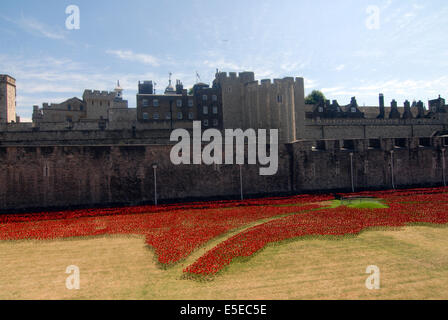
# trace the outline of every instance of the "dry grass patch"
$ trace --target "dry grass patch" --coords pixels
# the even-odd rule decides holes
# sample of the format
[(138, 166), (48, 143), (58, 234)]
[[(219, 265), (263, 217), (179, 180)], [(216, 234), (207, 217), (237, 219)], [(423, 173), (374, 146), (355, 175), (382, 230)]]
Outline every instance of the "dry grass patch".
[[(0, 299), (448, 299), (448, 227), (410, 226), (396, 230), (367, 231), (356, 237), (345, 237), (338, 240), (325, 238), (296, 240), (269, 246), (247, 261), (233, 263), (219, 276), (209, 283), (182, 279), (182, 264), (164, 271), (157, 266), (153, 251), (146, 247), (142, 236), (111, 236), (49, 241), (0, 241)], [(372, 291), (365, 289), (365, 281), (368, 275), (364, 273), (367, 265), (378, 265), (381, 271), (381, 290)], [(79, 266), (81, 273), (81, 289), (72, 291), (65, 289), (66, 267), (73, 264)]]

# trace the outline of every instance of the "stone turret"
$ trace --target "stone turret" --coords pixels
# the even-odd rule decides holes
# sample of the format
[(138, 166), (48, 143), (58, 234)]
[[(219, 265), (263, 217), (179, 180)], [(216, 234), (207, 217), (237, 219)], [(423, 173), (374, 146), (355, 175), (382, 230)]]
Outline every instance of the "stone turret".
[(10, 76), (6, 75), (0, 75), (0, 123), (10, 123), (16, 121), (16, 80)]

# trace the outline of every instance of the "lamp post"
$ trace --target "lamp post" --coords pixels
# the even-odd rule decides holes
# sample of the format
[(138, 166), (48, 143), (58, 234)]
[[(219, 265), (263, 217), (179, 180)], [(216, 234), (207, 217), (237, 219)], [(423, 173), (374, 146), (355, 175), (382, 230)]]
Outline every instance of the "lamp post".
[(173, 101), (171, 100), (169, 101), (170, 111), (170, 129), (173, 130), (173, 114), (172, 107)]
[(157, 164), (153, 164), (152, 166), (154, 174), (154, 201), (156, 207), (158, 203), (157, 202)]
[(442, 167), (443, 183), (445, 188), (446, 186), (446, 177), (445, 170), (446, 172), (445, 159), (445, 153), (446, 149), (444, 148), (440, 151), (442, 151)]
[(350, 154), (351, 173), (351, 180), (352, 192), (356, 191), (355, 190), (354, 185), (354, 178), (353, 161), (353, 155), (355, 154), (351, 153)]
[(394, 156), (394, 151), (392, 150), (390, 151), (391, 157), (391, 176), (392, 188), (395, 189), (394, 172), (394, 159), (393, 154)]
[(240, 190), (241, 200), (243, 200), (243, 183), (242, 170), (242, 166), (240, 163), (239, 167), (240, 183)]

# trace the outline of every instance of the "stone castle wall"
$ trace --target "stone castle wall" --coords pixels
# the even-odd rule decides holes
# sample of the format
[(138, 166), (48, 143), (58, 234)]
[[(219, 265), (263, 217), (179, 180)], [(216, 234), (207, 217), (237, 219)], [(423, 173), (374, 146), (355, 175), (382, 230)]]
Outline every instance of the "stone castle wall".
[(433, 135), (436, 131), (448, 129), (448, 123), (434, 119), (391, 120), (367, 119), (344, 119), (336, 120), (306, 120), (303, 135), (304, 139), (329, 139), (333, 138), (344, 139), (394, 138), (421, 137), (428, 137)]
[[(171, 145), (109, 145), (0, 146), (0, 211), (30, 208), (149, 203), (153, 202), (154, 192), (153, 164), (157, 164), (157, 184), (158, 198), (162, 200), (219, 197), (238, 197), (240, 192), (239, 185), (239, 165), (186, 165), (174, 166), (169, 159)], [(296, 193), (316, 190), (351, 189), (351, 160), (353, 156), (354, 185), (356, 190), (371, 188), (392, 188), (391, 158), (393, 159), (395, 184), (399, 187), (418, 185), (432, 186), (442, 184), (444, 171), (441, 150), (447, 147), (448, 139), (438, 137), (421, 139), (415, 138), (402, 140), (398, 149), (395, 139), (379, 139), (372, 148), (372, 141), (365, 139), (345, 141), (334, 140), (314, 141), (301, 141), (291, 144), (279, 145), (279, 172), (273, 176), (259, 176), (258, 165), (246, 165), (242, 167), (244, 192), (246, 196), (259, 194)]]

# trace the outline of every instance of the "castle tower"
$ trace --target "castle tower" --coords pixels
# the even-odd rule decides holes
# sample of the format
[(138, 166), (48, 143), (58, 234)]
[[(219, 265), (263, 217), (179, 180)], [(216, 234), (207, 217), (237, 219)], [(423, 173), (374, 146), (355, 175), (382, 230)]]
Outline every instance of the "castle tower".
[(254, 81), (254, 72), (242, 72), (238, 74), (234, 72), (230, 72), (228, 76), (226, 72), (218, 72), (214, 81), (214, 86), (220, 88), (222, 94), (223, 112), (223, 126), (226, 128), (243, 128), (245, 123), (243, 108), (244, 104), (243, 96), (245, 84)]
[(10, 123), (16, 121), (16, 80), (10, 76), (6, 75), (0, 75), (0, 123)]
[(294, 103), (295, 121), (296, 139), (303, 139), (305, 136), (305, 97), (304, 78), (300, 77), (296, 77), (294, 85)]

